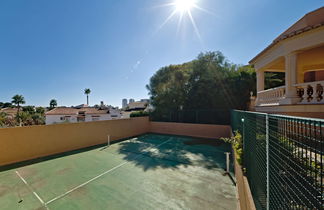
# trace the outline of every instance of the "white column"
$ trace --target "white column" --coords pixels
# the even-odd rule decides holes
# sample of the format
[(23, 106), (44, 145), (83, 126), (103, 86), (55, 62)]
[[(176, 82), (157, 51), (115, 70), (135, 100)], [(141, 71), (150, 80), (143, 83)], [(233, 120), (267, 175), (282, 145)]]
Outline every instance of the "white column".
[(264, 90), (264, 78), (265, 80), (264, 75), (264, 71), (258, 70), (257, 71), (256, 75), (257, 77), (257, 92)]
[(260, 103), (260, 97), (258, 92), (261, 91), (265, 90), (264, 89), (264, 79), (265, 81), (264, 72), (263, 70), (256, 70), (257, 82), (257, 97), (255, 103), (255, 104), (257, 107)]
[(297, 96), (297, 92), (296, 87), (292, 86), (296, 84), (297, 80), (297, 54), (295, 53), (291, 53), (285, 56), (285, 98), (279, 102), (281, 103), (279, 104), (295, 104), (301, 99)]

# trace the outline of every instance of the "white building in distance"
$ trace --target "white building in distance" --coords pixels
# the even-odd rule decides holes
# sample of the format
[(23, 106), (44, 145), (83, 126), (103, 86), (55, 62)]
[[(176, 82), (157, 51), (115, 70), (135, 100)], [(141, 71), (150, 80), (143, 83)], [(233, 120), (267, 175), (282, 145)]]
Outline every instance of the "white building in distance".
[(46, 121), (46, 125), (52, 124), (65, 123), (87, 122), (94, 121), (110, 120), (115, 119), (120, 119), (121, 117), (121, 112), (117, 109), (107, 108), (101, 109), (103, 108), (85, 107), (80, 108), (70, 107), (58, 107), (45, 113)]

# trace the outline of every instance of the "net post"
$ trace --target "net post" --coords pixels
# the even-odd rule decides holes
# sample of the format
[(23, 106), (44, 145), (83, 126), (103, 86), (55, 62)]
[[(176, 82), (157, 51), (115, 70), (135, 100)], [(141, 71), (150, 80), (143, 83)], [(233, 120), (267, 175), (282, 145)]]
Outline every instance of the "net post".
[(110, 144), (110, 135), (108, 135), (108, 140), (107, 145), (109, 148)]
[(226, 154), (226, 173), (229, 173), (229, 165), (230, 159), (229, 158), (230, 152), (226, 152), (223, 154)]

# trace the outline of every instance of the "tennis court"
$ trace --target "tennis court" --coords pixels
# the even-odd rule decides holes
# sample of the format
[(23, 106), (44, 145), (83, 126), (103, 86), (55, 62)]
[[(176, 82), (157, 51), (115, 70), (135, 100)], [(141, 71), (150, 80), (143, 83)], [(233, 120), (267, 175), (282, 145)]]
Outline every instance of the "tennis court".
[(0, 209), (7, 209), (227, 209), (232, 210), (237, 208), (236, 189), (232, 179), (227, 175), (223, 176), (226, 165), (226, 160), (224, 152), (230, 151), (229, 145), (217, 140), (210, 140), (168, 135), (148, 134), (113, 143), (109, 146), (103, 145), (42, 159), (36, 162), (4, 169), (0, 173)]

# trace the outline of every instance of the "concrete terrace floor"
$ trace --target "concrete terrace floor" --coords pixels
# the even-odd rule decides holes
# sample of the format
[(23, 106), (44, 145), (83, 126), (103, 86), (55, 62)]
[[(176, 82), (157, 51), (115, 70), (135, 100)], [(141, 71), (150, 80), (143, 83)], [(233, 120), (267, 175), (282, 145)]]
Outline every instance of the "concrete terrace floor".
[(118, 142), (108, 146), (100, 146), (81, 151), (76, 151), (27, 165), (3, 169), (0, 173), (0, 209), (7, 209), (147, 209), (222, 209), (233, 210), (237, 209), (236, 188), (229, 176), (224, 176), (225, 160), (224, 151), (230, 151), (230, 146), (217, 140), (207, 140), (167, 135), (147, 134), (138, 137)]

